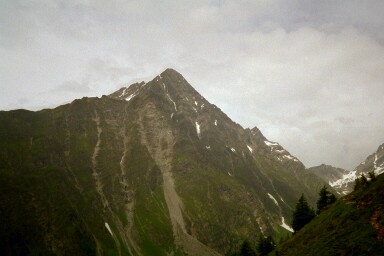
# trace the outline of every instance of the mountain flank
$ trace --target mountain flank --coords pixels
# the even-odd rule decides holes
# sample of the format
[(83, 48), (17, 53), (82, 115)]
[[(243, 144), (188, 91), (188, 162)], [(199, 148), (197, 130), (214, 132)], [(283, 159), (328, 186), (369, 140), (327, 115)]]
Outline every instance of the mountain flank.
[(99, 255), (226, 255), (237, 251), (244, 240), (255, 240), (261, 235), (272, 235), (276, 240), (290, 233), (291, 212), (298, 198), (304, 193), (313, 207), (317, 199), (317, 194), (325, 182), (306, 169), (303, 164), (280, 145), (265, 138), (257, 128), (245, 129), (235, 123), (215, 105), (211, 104), (203, 97), (175, 70), (168, 69), (148, 82), (137, 83), (100, 98), (84, 98), (75, 100), (70, 104), (35, 112), (24, 110), (0, 111), (0, 217), (5, 224), (0, 227), (0, 255), (44, 254)]

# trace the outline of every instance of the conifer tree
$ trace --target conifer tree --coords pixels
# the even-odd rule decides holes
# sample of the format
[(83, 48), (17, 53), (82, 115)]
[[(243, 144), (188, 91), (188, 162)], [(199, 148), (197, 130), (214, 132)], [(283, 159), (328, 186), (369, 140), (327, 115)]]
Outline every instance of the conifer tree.
[(361, 176), (355, 179), (355, 184), (354, 189), (355, 191), (366, 186), (368, 181), (365, 175), (364, 174), (363, 172), (361, 175)]
[(271, 236), (265, 237), (261, 235), (260, 236), (257, 245), (257, 251), (259, 256), (266, 256), (274, 249), (275, 245), (275, 244)]
[(292, 227), (296, 233), (298, 231), (302, 228), (308, 223), (315, 217), (315, 212), (308, 204), (306, 199), (303, 194), (296, 205), (295, 210), (293, 213), (293, 218)]
[(317, 202), (317, 214), (318, 214), (322, 211), (329, 205), (333, 204), (336, 200), (336, 196), (332, 193), (327, 190), (326, 186), (322, 186), (324, 187), (320, 190), (319, 195), (320, 196)]
[(245, 240), (242, 245), (240, 250), (240, 254), (238, 255), (243, 256), (256, 256), (256, 252), (253, 249), (249, 241)]

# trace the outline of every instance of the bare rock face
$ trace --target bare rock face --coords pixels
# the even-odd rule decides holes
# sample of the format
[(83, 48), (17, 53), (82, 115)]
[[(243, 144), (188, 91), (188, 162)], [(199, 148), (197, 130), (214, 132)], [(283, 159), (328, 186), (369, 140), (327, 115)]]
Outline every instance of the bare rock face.
[[(229, 254), (237, 250), (244, 239), (254, 240), (260, 235), (282, 236), (290, 231), (289, 224), (292, 211), (298, 198), (303, 192), (313, 205), (324, 182), (310, 171), (306, 170), (303, 164), (277, 143), (267, 140), (257, 128), (244, 129), (202, 96), (176, 70), (168, 69), (150, 81), (133, 84), (101, 98), (84, 98), (54, 109), (35, 112), (20, 110), (0, 113), (0, 217), (6, 224), (0, 231), (0, 252), (22, 254), (38, 253), (43, 254), (60, 254), (179, 255), (210, 255)], [(24, 218), (24, 213), (28, 213), (28, 218)]]

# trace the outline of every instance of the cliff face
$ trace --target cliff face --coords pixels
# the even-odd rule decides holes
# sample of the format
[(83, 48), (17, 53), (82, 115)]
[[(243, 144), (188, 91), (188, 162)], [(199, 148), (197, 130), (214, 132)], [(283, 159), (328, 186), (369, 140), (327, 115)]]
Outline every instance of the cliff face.
[(218, 108), (211, 104), (195, 91), (178, 72), (168, 69), (148, 83), (138, 83), (101, 98), (84, 98), (54, 109), (35, 112), (19, 110), (0, 113), (0, 217), (6, 223), (0, 230), (0, 249), (2, 253), (77, 254), (164, 255), (168, 254), (213, 255), (229, 253), (235, 250), (244, 239), (256, 239), (260, 234), (277, 236), (284, 236), (296, 200), (303, 192), (313, 204), (324, 182), (308, 171), (298, 159), (292, 156), (276, 142), (269, 141), (256, 129), (245, 129), (233, 122)]

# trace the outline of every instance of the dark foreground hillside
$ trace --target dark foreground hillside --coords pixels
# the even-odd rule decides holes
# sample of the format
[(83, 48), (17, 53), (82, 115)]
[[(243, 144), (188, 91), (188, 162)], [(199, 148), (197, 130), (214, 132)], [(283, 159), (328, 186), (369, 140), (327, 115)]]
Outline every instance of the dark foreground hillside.
[(273, 255), (373, 255), (384, 255), (384, 175), (380, 175), (375, 180), (368, 183), (366, 187), (362, 188), (339, 200), (329, 209), (322, 213), (296, 234), (287, 241), (281, 245)]

